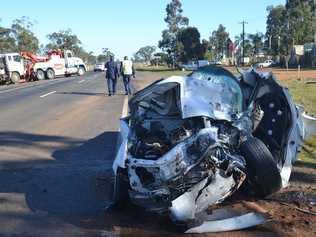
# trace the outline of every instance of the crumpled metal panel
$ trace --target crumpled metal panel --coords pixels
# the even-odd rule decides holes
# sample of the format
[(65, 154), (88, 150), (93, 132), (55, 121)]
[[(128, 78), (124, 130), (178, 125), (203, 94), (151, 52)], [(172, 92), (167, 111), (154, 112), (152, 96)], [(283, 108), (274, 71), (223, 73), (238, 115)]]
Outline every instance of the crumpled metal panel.
[(172, 205), (169, 210), (170, 210), (172, 218), (181, 221), (185, 221), (192, 220), (199, 213), (203, 211), (209, 206), (219, 203), (233, 193), (236, 187), (243, 182), (243, 178), (237, 184), (232, 175), (227, 177), (219, 170), (217, 170), (214, 178), (211, 183), (207, 185), (208, 178), (204, 179), (178, 198), (172, 201)]

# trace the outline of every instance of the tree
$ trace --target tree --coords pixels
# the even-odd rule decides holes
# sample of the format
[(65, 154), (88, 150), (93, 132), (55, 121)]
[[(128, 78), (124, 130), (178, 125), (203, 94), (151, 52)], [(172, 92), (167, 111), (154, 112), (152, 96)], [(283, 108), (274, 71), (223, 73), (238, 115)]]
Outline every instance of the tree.
[(11, 27), (11, 33), (12, 37), (15, 41), (17, 46), (17, 50), (20, 51), (29, 51), (35, 53), (39, 50), (39, 41), (32, 31), (31, 30), (34, 24), (34, 21), (31, 21), (30, 18), (24, 16), (20, 18), (13, 21), (13, 23)]
[(99, 54), (101, 55), (98, 55), (96, 59), (97, 59), (98, 62), (106, 62), (107, 60), (107, 59), (106, 55), (103, 54)]
[(244, 53), (245, 57), (249, 57), (251, 56), (253, 52), (252, 47), (253, 49), (253, 44), (252, 46), (251, 42), (248, 37), (245, 37), (245, 41), (244, 44), (245, 48), (243, 49), (242, 46), (243, 34), (239, 34), (241, 35), (235, 36), (235, 43), (234, 43), (236, 46), (238, 51), (238, 55), (239, 54), (241, 58), (242, 56), (242, 49), (243, 51), (244, 49)]
[(11, 29), (5, 28), (0, 26), (0, 53), (5, 53), (10, 52), (17, 51), (17, 46), (15, 40), (11, 35)]
[(75, 55), (83, 60), (85, 63), (90, 64), (94, 64), (96, 61), (96, 56), (92, 54), (94, 53), (92, 51), (88, 52), (87, 52), (81, 47), (75, 51), (74, 52)]
[(154, 46), (147, 46), (140, 48), (135, 54), (134, 56), (137, 61), (142, 62), (147, 62), (147, 63), (151, 61), (152, 59), (153, 54), (156, 50), (156, 47)]
[(184, 27), (188, 26), (189, 21), (187, 17), (183, 17), (182, 14), (183, 10), (182, 9), (182, 4), (180, 0), (171, 0), (171, 1), (168, 5), (167, 3), (166, 11), (167, 15), (165, 19), (164, 19), (167, 24), (168, 29), (162, 31), (162, 38), (159, 42), (159, 48), (163, 50), (163, 51), (167, 53), (173, 63), (172, 62), (173, 66), (175, 62), (179, 58), (182, 47), (179, 43), (177, 39), (178, 32), (179, 32), (182, 27)]
[(217, 30), (213, 31), (210, 37), (210, 43), (212, 50), (214, 50), (216, 57), (219, 58), (224, 56), (226, 48), (227, 48), (227, 42), (229, 38), (229, 34), (230, 33), (226, 32), (226, 28), (221, 24), (220, 23)]
[(271, 51), (274, 55), (279, 54), (289, 54), (290, 50), (293, 45), (302, 44), (314, 41), (316, 19), (314, 15), (314, 5), (313, 0), (288, 0), (285, 6), (281, 5), (274, 7), (270, 5), (267, 9), (268, 13), (267, 24), (267, 30), (266, 37), (268, 41), (267, 43), (271, 49)]
[(262, 33), (258, 32), (255, 34), (248, 34), (248, 37), (247, 37), (250, 41), (252, 47), (251, 48), (252, 53), (255, 55), (259, 53), (262, 48), (263, 50), (264, 45), (263, 38), (264, 40), (264, 35)]
[(286, 5), (288, 20), (288, 30), (291, 41), (288, 43), (295, 44), (302, 44), (313, 41), (315, 32), (314, 31), (315, 21), (313, 9), (313, 5), (312, 0), (289, 0)]
[(208, 47), (208, 45), (204, 40), (204, 44), (201, 43), (200, 38), (200, 34), (197, 28), (193, 27), (188, 27), (179, 31), (178, 36), (178, 41), (182, 43), (183, 49), (181, 60), (182, 62), (186, 62), (190, 60), (195, 60), (204, 59), (204, 57)]
[(61, 30), (58, 32), (54, 32), (48, 35), (47, 36), (50, 42), (46, 45), (46, 49), (48, 50), (53, 49), (60, 49), (67, 50), (65, 49), (71, 50), (75, 52), (79, 50), (80, 50), (81, 44), (81, 42), (77, 36), (78, 35), (73, 34), (70, 28), (66, 30)]
[(267, 21), (266, 36), (267, 40), (266, 44), (274, 55), (276, 55), (280, 53), (285, 53), (287, 48), (285, 40), (286, 40), (286, 28), (285, 30), (286, 24), (286, 8), (282, 5), (280, 5), (275, 7), (271, 6), (267, 7), (268, 14)]

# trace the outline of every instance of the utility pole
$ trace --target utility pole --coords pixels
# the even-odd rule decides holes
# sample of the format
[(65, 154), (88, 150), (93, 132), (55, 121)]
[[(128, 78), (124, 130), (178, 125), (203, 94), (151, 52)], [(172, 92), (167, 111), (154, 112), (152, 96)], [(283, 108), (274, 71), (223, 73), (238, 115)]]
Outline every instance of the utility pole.
[(242, 66), (246, 65), (245, 64), (244, 59), (245, 61), (245, 24), (247, 24), (249, 23), (243, 20), (243, 21), (239, 23), (242, 24), (242, 33), (243, 31), (242, 36), (242, 50), (243, 48), (242, 53)]

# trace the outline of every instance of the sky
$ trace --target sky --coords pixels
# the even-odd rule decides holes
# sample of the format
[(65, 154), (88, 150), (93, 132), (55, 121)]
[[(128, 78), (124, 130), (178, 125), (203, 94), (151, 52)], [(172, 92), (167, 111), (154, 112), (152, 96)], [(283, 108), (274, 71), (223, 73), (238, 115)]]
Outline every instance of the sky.
[[(36, 21), (32, 30), (39, 39), (41, 43), (46, 44), (48, 41), (46, 36), (53, 32), (70, 28), (79, 38), (82, 42), (84, 48), (88, 51), (93, 51), (96, 55), (102, 52), (102, 48), (108, 48), (115, 53), (116, 57), (121, 58), (126, 55), (131, 56), (141, 47), (149, 45), (157, 46), (158, 42), (161, 37), (161, 31), (167, 27), (164, 21), (166, 6), (171, 0), (60, 0), (47, 1), (43, 0), (30, 0), (26, 1), (16, 0), (1, 0), (1, 5), (0, 26), (9, 27), (13, 20), (22, 16), (27, 16)], [(246, 33), (265, 32), (267, 11), (266, 7), (270, 5), (275, 5), (284, 4), (286, 0), (223, 0), (219, 1), (211, 0), (183, 0), (183, 15), (189, 18), (190, 22), (189, 25), (198, 28), (202, 38), (208, 39), (212, 31), (217, 29), (219, 24), (223, 24), (230, 34), (231, 38), (241, 33), (242, 27), (239, 23), (243, 20), (247, 21), (246, 29)]]

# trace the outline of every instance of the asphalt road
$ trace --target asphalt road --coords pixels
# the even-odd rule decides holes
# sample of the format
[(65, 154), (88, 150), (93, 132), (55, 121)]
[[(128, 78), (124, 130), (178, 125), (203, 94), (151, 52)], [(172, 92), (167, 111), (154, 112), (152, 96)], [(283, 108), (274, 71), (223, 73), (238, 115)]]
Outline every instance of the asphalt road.
[(103, 73), (88, 73), (81, 77), (60, 78), (55, 80), (0, 87), (0, 236), (96, 236), (104, 236), (101, 227), (96, 228), (95, 222), (102, 223), (103, 210), (111, 196), (111, 185), (110, 178), (112, 161), (115, 155), (115, 151), (118, 134), (118, 120), (121, 116), (123, 104), (126, 98), (123, 94), (122, 84), (119, 84), (118, 95), (111, 97), (105, 96), (105, 82)]

